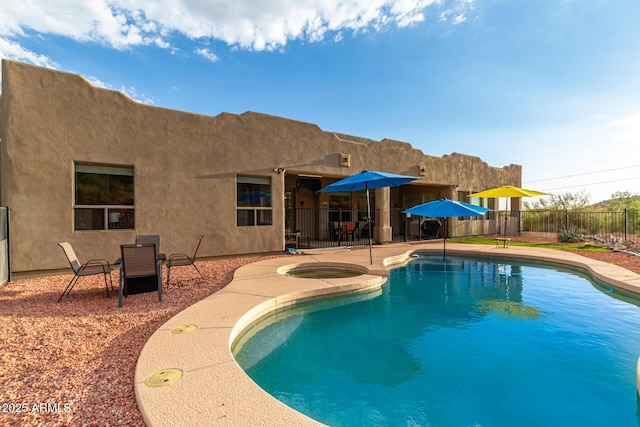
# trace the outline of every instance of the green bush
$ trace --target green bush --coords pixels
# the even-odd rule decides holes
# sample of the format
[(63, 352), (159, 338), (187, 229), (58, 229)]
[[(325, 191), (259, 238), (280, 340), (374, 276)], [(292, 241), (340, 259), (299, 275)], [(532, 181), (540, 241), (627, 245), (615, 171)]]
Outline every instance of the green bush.
[(560, 228), (557, 234), (557, 238), (559, 242), (566, 243), (576, 243), (584, 241), (583, 235), (574, 224), (570, 226)]

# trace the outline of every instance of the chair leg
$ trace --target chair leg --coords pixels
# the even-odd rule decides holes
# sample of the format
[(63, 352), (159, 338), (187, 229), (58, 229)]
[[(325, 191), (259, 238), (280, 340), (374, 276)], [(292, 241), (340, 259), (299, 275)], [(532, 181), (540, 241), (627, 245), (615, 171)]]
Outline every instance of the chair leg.
[(157, 280), (158, 294), (158, 299), (161, 304), (162, 302), (162, 291), (163, 293), (162, 284), (162, 262), (158, 260), (158, 276)]
[(75, 275), (74, 276), (68, 284), (67, 286), (57, 301), (58, 302), (60, 302), (64, 295), (67, 294), (67, 295), (70, 294), (71, 291), (76, 282), (79, 277), (80, 276)]
[[(170, 280), (170, 275), (171, 267), (167, 267), (167, 279), (166, 283), (165, 288), (168, 289)], [(195, 264), (195, 263), (190, 264), (193, 266), (203, 280), (206, 280)]]
[(205, 278), (204, 277), (195, 264), (196, 263), (192, 263), (192, 265), (196, 270), (199, 274), (202, 279), (205, 280)]
[[(105, 282), (105, 286), (107, 294), (107, 297), (110, 298), (109, 286), (108, 285), (106, 279), (107, 274), (106, 272), (103, 276)], [(111, 281), (111, 285), (111, 286), (113, 290), (113, 285)], [(108, 272), (110, 279), (111, 280), (111, 276)]]
[(123, 308), (123, 303), (124, 285), (122, 264), (120, 267), (119, 281), (118, 300), (118, 304), (119, 308)]

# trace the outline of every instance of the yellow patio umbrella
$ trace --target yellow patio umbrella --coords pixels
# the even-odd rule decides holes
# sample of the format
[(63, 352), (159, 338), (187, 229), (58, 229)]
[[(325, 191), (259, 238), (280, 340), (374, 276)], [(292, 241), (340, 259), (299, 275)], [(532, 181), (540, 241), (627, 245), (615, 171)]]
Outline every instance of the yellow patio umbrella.
[(549, 195), (549, 194), (534, 190), (530, 190), (513, 186), (502, 186), (500, 187), (493, 188), (476, 193), (470, 194), (469, 197), (494, 198), (506, 197), (511, 198), (526, 197), (545, 196)]
[[(530, 197), (545, 196), (550, 195), (543, 192), (521, 188), (508, 185), (489, 189), (476, 193), (471, 194), (467, 197), (492, 198), (502, 198), (500, 197), (515, 198)], [(506, 230), (508, 217), (505, 213), (505, 226), (504, 233), (506, 237)], [(508, 202), (507, 204), (507, 212), (508, 210)]]

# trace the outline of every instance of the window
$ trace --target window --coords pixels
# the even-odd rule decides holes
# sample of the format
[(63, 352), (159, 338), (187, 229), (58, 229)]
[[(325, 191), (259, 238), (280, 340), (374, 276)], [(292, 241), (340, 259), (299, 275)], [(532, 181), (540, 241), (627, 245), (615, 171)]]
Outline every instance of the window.
[(133, 166), (119, 166), (75, 163), (74, 230), (95, 230), (134, 229), (134, 185)]
[(241, 176), (237, 176), (237, 226), (272, 225), (272, 207), (271, 182), (270, 178), (263, 177)]
[[(464, 202), (466, 203), (470, 203), (469, 197), (467, 196), (471, 193), (467, 191), (458, 191), (458, 201)], [(461, 216), (457, 218), (459, 219), (458, 220), (462, 221), (465, 220), (469, 220), (473, 218), (469, 216)]]
[(348, 222), (352, 220), (351, 201), (351, 193), (347, 192), (339, 192), (341, 193), (330, 194), (329, 197), (329, 222)]
[[(471, 192), (465, 191), (458, 191), (458, 200), (477, 206), (483, 207), (484, 202), (486, 202), (486, 199), (482, 199), (478, 197), (468, 197)], [(467, 217), (459, 217), (460, 220), (480, 220), (485, 218), (485, 216), (471, 216)]]

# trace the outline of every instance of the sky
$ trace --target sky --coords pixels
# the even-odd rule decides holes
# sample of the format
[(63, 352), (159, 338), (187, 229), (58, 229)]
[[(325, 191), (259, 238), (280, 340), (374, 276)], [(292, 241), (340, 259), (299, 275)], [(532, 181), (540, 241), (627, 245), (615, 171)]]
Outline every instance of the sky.
[(378, 140), (385, 138), (407, 142), (429, 155), (438, 157), (456, 152), (476, 156), (496, 168), (518, 163), (523, 169), (523, 187), (553, 194), (582, 193), (593, 203), (610, 198), (614, 192), (640, 193), (640, 0), (83, 0), (2, 0), (0, 7), (0, 57), (82, 75), (97, 86), (120, 91), (141, 103), (209, 115), (254, 111), (317, 124), (324, 130)]

